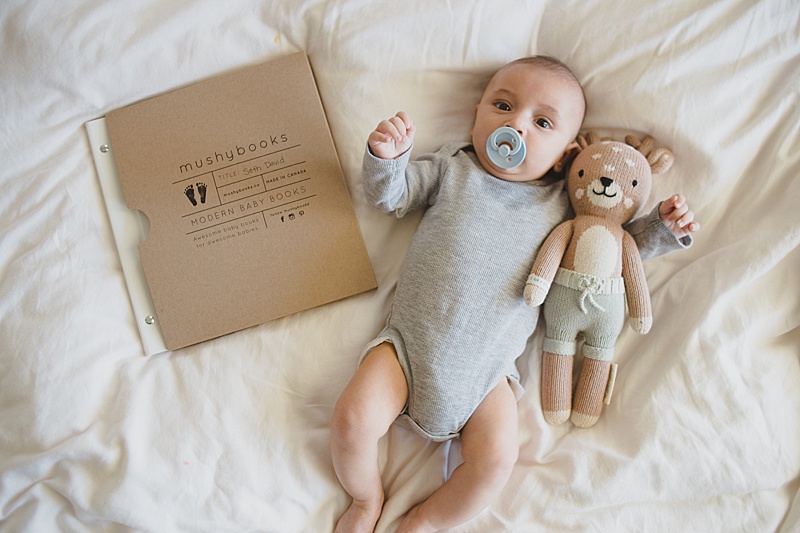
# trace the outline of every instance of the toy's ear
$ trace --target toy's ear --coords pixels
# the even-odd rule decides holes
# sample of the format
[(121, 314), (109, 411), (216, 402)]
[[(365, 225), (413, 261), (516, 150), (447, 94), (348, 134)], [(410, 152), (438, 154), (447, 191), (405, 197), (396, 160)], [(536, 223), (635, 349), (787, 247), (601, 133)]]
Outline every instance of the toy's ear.
[(671, 167), (674, 162), (674, 155), (669, 149), (661, 148), (653, 150), (655, 142), (652, 136), (647, 135), (641, 141), (633, 135), (629, 135), (625, 137), (625, 142), (636, 149), (645, 156), (650, 166), (652, 175), (656, 175), (665, 172)]
[(670, 169), (674, 162), (674, 154), (668, 149), (664, 148), (660, 148), (653, 151), (647, 158), (651, 168), (651, 174), (656, 175), (665, 172)]

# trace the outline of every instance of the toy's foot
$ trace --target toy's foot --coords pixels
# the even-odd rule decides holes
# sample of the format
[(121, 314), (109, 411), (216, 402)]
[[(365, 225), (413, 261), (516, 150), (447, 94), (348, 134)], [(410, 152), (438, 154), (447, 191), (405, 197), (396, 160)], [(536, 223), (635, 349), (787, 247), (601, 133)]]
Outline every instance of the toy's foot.
[(554, 425), (558, 425), (565, 422), (569, 419), (572, 411), (568, 409), (567, 410), (555, 411), (543, 411), (544, 417), (547, 422)]
[(571, 421), (575, 426), (583, 428), (587, 428), (592, 426), (599, 420), (599, 416), (588, 415), (576, 412), (571, 414)]
[(594, 425), (601, 414), (611, 363), (607, 361), (600, 361), (586, 357), (584, 360), (576, 391), (571, 420), (576, 426), (584, 428)]
[(572, 408), (572, 375), (573, 357), (544, 352), (543, 356), (541, 393), (543, 414), (546, 421), (551, 424), (560, 424), (565, 422), (569, 419)]

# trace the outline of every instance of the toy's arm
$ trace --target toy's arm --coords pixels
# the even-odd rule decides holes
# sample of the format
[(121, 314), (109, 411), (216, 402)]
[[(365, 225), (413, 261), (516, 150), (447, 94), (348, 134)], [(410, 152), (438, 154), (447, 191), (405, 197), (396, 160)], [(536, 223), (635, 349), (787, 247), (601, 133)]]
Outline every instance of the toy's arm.
[(555, 228), (543, 243), (537, 255), (530, 274), (527, 280), (524, 295), (525, 301), (528, 305), (537, 306), (542, 304), (548, 292), (553, 279), (571, 240), (574, 230), (574, 220), (568, 220)]
[(645, 334), (650, 330), (653, 321), (650, 296), (639, 251), (633, 238), (625, 231), (623, 239), (622, 274), (624, 279), (626, 296), (631, 320), (631, 327), (640, 334)]

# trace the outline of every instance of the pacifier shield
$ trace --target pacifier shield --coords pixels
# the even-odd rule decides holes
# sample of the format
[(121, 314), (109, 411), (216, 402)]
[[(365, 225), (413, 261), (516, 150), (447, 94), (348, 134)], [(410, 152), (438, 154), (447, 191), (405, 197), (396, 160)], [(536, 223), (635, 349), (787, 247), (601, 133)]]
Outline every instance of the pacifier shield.
[(488, 156), (492, 163), (501, 168), (510, 169), (520, 165), (524, 159), (526, 154), (526, 150), (524, 142), (520, 135), (515, 129), (505, 126), (499, 128), (492, 133), (487, 140), (486, 148)]

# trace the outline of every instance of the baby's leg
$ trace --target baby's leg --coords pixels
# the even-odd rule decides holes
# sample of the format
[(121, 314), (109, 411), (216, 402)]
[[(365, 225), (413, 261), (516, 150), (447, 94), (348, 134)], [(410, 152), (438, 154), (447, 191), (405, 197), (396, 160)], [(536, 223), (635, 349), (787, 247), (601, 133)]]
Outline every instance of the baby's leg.
[(411, 510), (397, 532), (432, 532), (462, 524), (477, 515), (491, 503), (505, 486), (517, 459), (519, 450), (517, 405), (515, 395), (504, 377), (493, 390), (489, 393), (463, 428), (461, 438), (463, 463), (454, 471), (450, 479), (424, 502)]
[(336, 528), (336, 533), (372, 532), (380, 515), (384, 497), (378, 462), (378, 441), (388, 430), (391, 424), (404, 408), (408, 393), (406, 381), (393, 346), (385, 342), (373, 349), (359, 366), (337, 402), (334, 411), (332, 421), (331, 446), (334, 468), (343, 487), (353, 499), (352, 504), (340, 519)]

